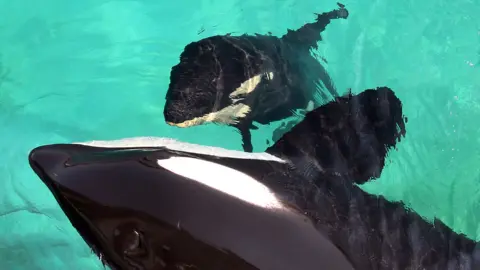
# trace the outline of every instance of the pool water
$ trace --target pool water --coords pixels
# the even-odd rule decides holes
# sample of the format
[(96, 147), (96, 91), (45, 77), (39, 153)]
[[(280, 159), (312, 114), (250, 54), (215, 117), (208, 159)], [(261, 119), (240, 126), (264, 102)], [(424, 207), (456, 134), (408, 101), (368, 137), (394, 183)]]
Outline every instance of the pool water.
[[(230, 128), (212, 125), (185, 129), (170, 127), (164, 123), (162, 111), (171, 67), (177, 63), (179, 54), (189, 42), (216, 34), (267, 33), (281, 35), (314, 19), (314, 12), (324, 12), (336, 7), (336, 1), (278, 0), (127, 1), (0, 0), (0, 265), (5, 270), (40, 269), (104, 269), (100, 263), (71, 226), (51, 195), (27, 165), (27, 154), (33, 147), (43, 144), (90, 140), (115, 139), (134, 136), (155, 136), (170, 137), (189, 142), (241, 150), (240, 135)], [(379, 86), (389, 86), (404, 103), (404, 113), (408, 117), (407, 136), (389, 156), (387, 164), (380, 179), (364, 185), (365, 190), (395, 200), (401, 200), (428, 219), (439, 218), (458, 232), (462, 232), (475, 239), (479, 239), (480, 165), (480, 0), (440, 1), (436, 0), (420, 1), (342, 1), (350, 12), (349, 19), (333, 21), (324, 33), (317, 53), (328, 60), (327, 68), (339, 90), (345, 92), (351, 87), (354, 93)], [(266, 126), (253, 133), (254, 151), (263, 151), (274, 127)]]

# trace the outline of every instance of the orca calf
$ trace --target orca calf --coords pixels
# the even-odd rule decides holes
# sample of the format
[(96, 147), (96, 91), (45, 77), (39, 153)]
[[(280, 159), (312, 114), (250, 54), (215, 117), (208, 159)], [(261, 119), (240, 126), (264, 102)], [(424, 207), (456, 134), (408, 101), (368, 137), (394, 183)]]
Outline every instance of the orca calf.
[(152, 138), (134, 138), (115, 141), (96, 141), (78, 144), (58, 144), (41, 146), (32, 150), (29, 156), (30, 166), (50, 190), (72, 224), (100, 259), (113, 269), (131, 269), (158, 270), (162, 269), (241, 270), (319, 270), (354, 269), (358, 270), (393, 269), (478, 269), (478, 255), (474, 241), (454, 232), (438, 220), (433, 225), (414, 212), (406, 209), (402, 203), (388, 201), (381, 196), (370, 195), (356, 185), (379, 177), (387, 154), (406, 133), (401, 102), (388, 87), (367, 90), (358, 95), (343, 96), (308, 113), (302, 122), (294, 127), (264, 153), (249, 153), (178, 142), (172, 139)]
[[(328, 96), (339, 97), (330, 77), (320, 62), (311, 55), (310, 50), (317, 47), (317, 42), (322, 39), (320, 34), (333, 19), (348, 18), (348, 12), (341, 3), (338, 9), (317, 15), (316, 22), (306, 24), (294, 31), (290, 30), (281, 38), (270, 35), (221, 35), (213, 36), (188, 44), (180, 56), (180, 62), (172, 68), (164, 111), (165, 121), (170, 125), (183, 128), (210, 123), (232, 126), (238, 129), (242, 137), (244, 151), (253, 152), (250, 130), (258, 128), (252, 123), (267, 124), (299, 114), (314, 104), (315, 97), (322, 97), (324, 102), (332, 99)], [(323, 85), (328, 95), (319, 86)]]

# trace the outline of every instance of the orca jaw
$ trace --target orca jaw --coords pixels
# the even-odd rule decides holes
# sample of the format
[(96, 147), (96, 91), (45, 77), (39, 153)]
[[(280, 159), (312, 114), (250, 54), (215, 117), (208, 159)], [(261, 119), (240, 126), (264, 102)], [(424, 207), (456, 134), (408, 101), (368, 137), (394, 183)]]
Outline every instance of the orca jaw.
[(104, 248), (98, 237), (101, 237), (89, 223), (80, 209), (74, 206), (76, 204), (67, 198), (72, 197), (78, 197), (80, 200), (80, 196), (73, 195), (74, 193), (63, 187), (55, 182), (36, 161), (31, 157), (31, 153), (29, 159), (30, 166), (51, 192), (58, 204), (72, 225), (92, 251), (99, 259), (104, 266), (107, 266), (111, 269), (121, 269), (119, 265), (115, 262)]

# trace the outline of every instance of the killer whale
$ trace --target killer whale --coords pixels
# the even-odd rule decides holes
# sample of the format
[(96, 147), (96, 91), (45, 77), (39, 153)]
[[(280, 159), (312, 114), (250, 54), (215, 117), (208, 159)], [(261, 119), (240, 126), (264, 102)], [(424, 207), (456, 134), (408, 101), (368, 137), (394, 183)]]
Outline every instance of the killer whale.
[[(400, 101), (388, 87), (367, 90), (358, 95), (343, 96), (308, 113), (303, 121), (294, 127), (264, 153), (248, 153), (181, 143), (170, 139), (138, 138), (115, 141), (101, 141), (76, 144), (61, 144), (41, 146), (31, 151), (29, 158), (30, 166), (50, 190), (73, 225), (84, 239), (106, 264), (115, 269), (259, 269), (265, 270), (316, 269), (477, 269), (479, 257), (475, 241), (453, 231), (438, 220), (431, 224), (399, 202), (390, 202), (382, 197), (368, 194), (356, 185), (379, 177), (388, 151), (395, 148), (399, 140), (406, 135), (405, 119)], [(217, 183), (222, 180), (234, 186), (229, 188)]]
[(339, 4), (339, 8), (329, 12), (318, 14), (315, 22), (306, 24), (296, 30), (290, 30), (280, 38), (272, 35), (217, 35), (187, 44), (180, 56), (180, 62), (171, 69), (169, 86), (165, 97), (164, 116), (166, 122), (170, 125), (183, 128), (210, 123), (232, 126), (240, 131), (244, 151), (253, 152), (250, 129), (257, 129), (254, 122), (264, 125), (302, 113), (319, 98), (323, 99), (321, 104), (338, 96), (335, 86), (326, 70), (319, 61), (312, 56), (310, 50), (317, 48), (317, 42), (321, 40), (321, 34), (332, 20), (349, 17), (345, 5)]
[[(238, 190), (249, 188), (245, 194), (263, 194), (263, 204), (251, 196), (240, 200), (233, 194), (218, 191), (175, 172), (175, 167), (164, 163), (179, 162), (187, 169), (202, 173), (202, 168), (193, 167), (189, 159), (200, 161), (205, 168), (216, 167), (215, 174), (232, 183), (238, 176), (234, 169), (207, 161), (200, 155), (160, 147), (146, 148), (101, 148), (82, 145), (55, 145), (35, 150), (31, 156), (34, 168), (51, 189), (73, 225), (106, 265), (116, 269), (143, 269), (147, 270), (174, 269), (231, 269), (246, 270), (263, 269), (267, 270), (314, 269), (321, 264), (332, 270), (353, 269), (340, 251), (323, 235), (318, 233), (314, 226), (299, 213), (286, 207), (264, 187), (255, 188), (233, 185)], [(234, 171), (234, 174), (218, 175), (221, 168)], [(244, 174), (239, 180), (253, 178)], [(272, 161), (264, 160), (265, 166), (269, 166)], [(68, 167), (61, 168), (66, 160)], [(250, 163), (250, 159), (239, 159)], [(96, 183), (88, 183), (88, 178)]]

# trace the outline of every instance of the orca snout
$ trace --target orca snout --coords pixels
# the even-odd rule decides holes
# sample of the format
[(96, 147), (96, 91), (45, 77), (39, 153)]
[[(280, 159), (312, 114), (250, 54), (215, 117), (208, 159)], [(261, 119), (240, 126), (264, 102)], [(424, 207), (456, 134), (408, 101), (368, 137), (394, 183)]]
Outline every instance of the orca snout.
[(99, 187), (99, 190), (107, 188), (109, 186), (103, 186), (103, 181), (100, 181), (106, 176), (106, 172), (98, 172), (98, 167), (101, 167), (102, 162), (110, 159), (108, 152), (97, 148), (73, 144), (53, 144), (51, 145), (46, 145), (35, 148), (29, 153), (29, 162), (32, 169), (47, 187), (48, 187), (55, 197), (65, 197), (66, 194), (72, 192), (82, 196), (91, 197), (98, 195), (95, 187)]
[(52, 184), (58, 180), (57, 176), (57, 172), (65, 167), (69, 157), (69, 153), (63, 149), (62, 145), (47, 145), (38, 147), (32, 150), (29, 155), (29, 161), (30, 165), (34, 171), (44, 183), (48, 186)]
[[(168, 191), (169, 187), (164, 185), (164, 181), (156, 181), (168, 177), (159, 170), (154, 168), (155, 164), (149, 164), (149, 156), (152, 155), (152, 150), (147, 148), (131, 148), (97, 147), (80, 144), (55, 144), (38, 147), (30, 151), (29, 160), (30, 166), (59, 202), (66, 201), (79, 207), (87, 201), (92, 205), (101, 205), (113, 207), (142, 207), (149, 204), (148, 200), (156, 196), (165, 189)], [(152, 189), (157, 193), (151, 193)]]
[(188, 108), (181, 103), (181, 102), (170, 101), (165, 105), (164, 110), (164, 118), (167, 123), (167, 124), (172, 125), (178, 124), (187, 120), (188, 116)]

